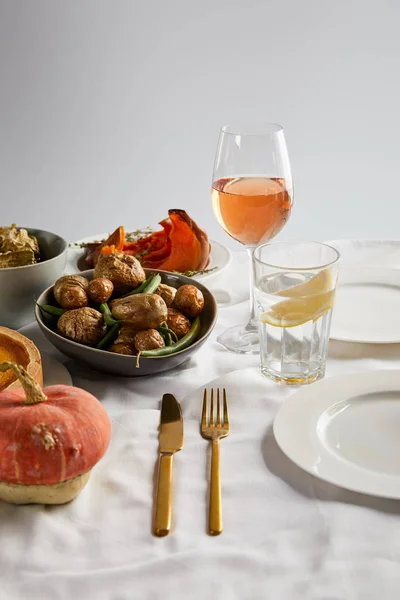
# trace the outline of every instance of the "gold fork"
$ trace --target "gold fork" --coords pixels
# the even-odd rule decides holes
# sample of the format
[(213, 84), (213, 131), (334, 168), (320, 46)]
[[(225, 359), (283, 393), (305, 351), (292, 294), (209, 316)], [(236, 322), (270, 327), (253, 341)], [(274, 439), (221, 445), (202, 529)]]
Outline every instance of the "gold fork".
[(212, 453), (211, 468), (210, 491), (209, 514), (209, 535), (218, 535), (223, 531), (220, 471), (220, 455), (219, 440), (229, 435), (230, 431), (226, 392), (225, 387), (223, 390), (223, 416), (221, 420), (221, 413), (220, 390), (217, 388), (217, 401), (216, 422), (214, 419), (214, 389), (211, 389), (211, 401), (210, 405), (209, 418), (207, 418), (207, 389), (204, 390), (203, 404), (201, 426), (201, 433), (204, 438), (212, 441)]

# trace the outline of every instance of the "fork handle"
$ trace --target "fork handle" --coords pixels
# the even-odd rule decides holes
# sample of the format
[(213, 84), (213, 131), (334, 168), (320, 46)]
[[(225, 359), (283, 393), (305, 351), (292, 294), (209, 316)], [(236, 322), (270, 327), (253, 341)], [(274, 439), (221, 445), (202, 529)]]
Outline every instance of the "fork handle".
[(211, 473), (210, 490), (209, 522), (209, 534), (214, 536), (219, 534), (223, 531), (222, 514), (221, 485), (220, 476), (220, 448), (218, 439), (213, 439), (212, 444)]
[(157, 491), (154, 532), (156, 536), (161, 537), (167, 535), (169, 532), (171, 527), (172, 497), (172, 476), (173, 454), (161, 454), (159, 458)]

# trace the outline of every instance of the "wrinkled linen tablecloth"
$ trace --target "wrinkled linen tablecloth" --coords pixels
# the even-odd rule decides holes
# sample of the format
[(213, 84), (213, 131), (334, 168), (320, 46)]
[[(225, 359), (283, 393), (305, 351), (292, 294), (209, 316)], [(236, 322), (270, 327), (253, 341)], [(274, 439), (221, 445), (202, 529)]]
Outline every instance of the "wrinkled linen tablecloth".
[[(175, 370), (153, 377), (128, 379), (111, 377), (90, 371), (58, 354), (33, 324), (23, 330), (43, 350), (66, 364), (75, 385), (85, 388), (99, 398), (113, 419), (113, 438), (108, 452), (94, 470), (87, 486), (75, 501), (62, 507), (26, 506), (17, 507), (0, 502), (0, 600), (53, 600), (76, 599), (115, 600), (198, 599), (209, 598), (229, 600), (277, 599), (338, 600), (400, 598), (400, 501), (386, 500), (349, 492), (321, 481), (301, 471), (279, 450), (272, 433), (273, 418), (284, 400), (294, 389), (271, 383), (260, 375), (257, 356), (240, 356), (228, 353), (216, 341), (217, 334), (230, 326), (246, 322), (248, 307), (245, 288), (247, 274), (246, 257), (239, 252), (228, 270), (206, 283), (227, 305), (220, 306), (218, 322), (209, 342), (188, 362)], [(184, 449), (175, 456), (173, 530), (168, 537), (158, 539), (151, 535), (153, 491), (158, 449), (159, 406), (163, 392), (173, 392), (182, 403), (185, 431)], [(198, 433), (203, 387), (214, 379), (228, 389), (232, 434), (221, 443), (224, 531), (220, 537), (207, 536), (207, 509), (209, 446)], [(379, 346), (339, 343), (331, 340), (327, 377), (345, 372), (400, 367), (400, 345)], [(386, 255), (381, 249), (379, 261), (393, 259), (400, 246), (386, 246)]]

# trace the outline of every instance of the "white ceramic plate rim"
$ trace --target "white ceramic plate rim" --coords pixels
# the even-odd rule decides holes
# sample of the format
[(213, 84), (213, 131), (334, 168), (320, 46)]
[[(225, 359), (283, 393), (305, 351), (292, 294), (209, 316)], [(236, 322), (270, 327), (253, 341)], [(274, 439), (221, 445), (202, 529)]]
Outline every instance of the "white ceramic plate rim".
[[(229, 266), (232, 260), (232, 254), (228, 247), (219, 242), (210, 239), (211, 248), (210, 257), (210, 263), (207, 268), (217, 267), (213, 272), (192, 276), (198, 280), (204, 280), (219, 274)], [(82, 249), (74, 246), (74, 244), (79, 244), (91, 242), (107, 238), (110, 233), (105, 233), (101, 234), (97, 234), (86, 237), (71, 243), (68, 252), (67, 268), (76, 272), (80, 271), (79, 270), (77, 263), (82, 254)]]
[[(344, 238), (342, 239), (329, 240), (324, 243), (331, 245), (341, 253), (343, 248), (351, 249), (352, 253), (351, 258), (342, 253), (342, 263), (339, 267), (339, 279), (337, 291), (340, 295), (340, 288), (345, 285), (341, 283), (340, 274), (341, 270), (346, 269), (347, 274), (353, 270), (356, 277), (363, 274), (363, 283), (372, 285), (380, 282), (387, 285), (393, 285), (393, 279), (396, 278), (396, 285), (400, 288), (399, 276), (400, 264), (379, 264), (379, 261), (371, 264), (366, 260), (357, 261), (355, 257), (358, 251), (364, 250), (369, 246), (378, 248), (393, 247), (400, 251), (400, 240), (390, 239), (360, 239)], [(342, 328), (337, 327), (335, 323), (335, 313), (333, 310), (333, 319), (330, 334), (330, 339), (346, 342), (354, 343), (377, 344), (395, 344), (400, 343), (400, 330), (395, 331), (389, 336), (370, 336), (367, 329), (364, 335), (353, 335)], [(352, 281), (348, 280), (346, 284), (351, 285)], [(353, 283), (357, 283), (356, 278)]]
[[(400, 270), (392, 268), (367, 267), (360, 265), (359, 267), (353, 266), (346, 267), (346, 277), (352, 277), (345, 282), (340, 283), (340, 275), (336, 294), (340, 294), (340, 289), (344, 288), (348, 285), (357, 285), (357, 283), (374, 286), (381, 284), (384, 286), (394, 286), (400, 290)], [(354, 343), (385, 344), (395, 344), (400, 343), (400, 331), (399, 327), (385, 332), (381, 335), (372, 335), (368, 328), (368, 323), (365, 324), (365, 329), (357, 335), (351, 334), (347, 329), (336, 324), (335, 319), (335, 313), (333, 310), (333, 319), (331, 327), (330, 338), (335, 340)], [(390, 318), (390, 314), (385, 316), (389, 323), (393, 324), (394, 320)]]
[(309, 386), (305, 386), (288, 398), (280, 409), (274, 420), (273, 429), (276, 440), (282, 451), (300, 468), (320, 479), (352, 491), (387, 498), (400, 499), (400, 476), (381, 473), (361, 467), (330, 451), (322, 444), (317, 432), (317, 426), (320, 416), (333, 405), (344, 400), (370, 393), (400, 391), (400, 371), (386, 370), (352, 373), (336, 377), (326, 378)]

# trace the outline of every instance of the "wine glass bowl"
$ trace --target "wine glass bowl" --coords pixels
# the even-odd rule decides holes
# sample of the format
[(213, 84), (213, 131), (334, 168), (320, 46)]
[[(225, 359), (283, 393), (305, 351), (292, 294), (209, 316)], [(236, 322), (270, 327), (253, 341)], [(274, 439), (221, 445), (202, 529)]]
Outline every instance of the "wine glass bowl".
[[(225, 126), (221, 129), (215, 159), (212, 187), (212, 202), (215, 215), (222, 228), (233, 238), (245, 246), (248, 251), (251, 265), (252, 254), (255, 247), (272, 239), (280, 232), (290, 215), (293, 202), (293, 186), (289, 159), (283, 130), (280, 125), (272, 123), (263, 124), (233, 125)], [(219, 336), (218, 341), (229, 350), (240, 353), (258, 353), (258, 328), (254, 312), (253, 293), (253, 275), (251, 266), (250, 271), (250, 320), (245, 327), (237, 326), (228, 330)]]
[(292, 204), (290, 194), (286, 188), (284, 179), (280, 178), (254, 177), (240, 177), (236, 178), (223, 178), (213, 183), (212, 196), (214, 211), (218, 221), (225, 231), (236, 240), (247, 247), (254, 247), (263, 242), (270, 240), (279, 233), (289, 217)]

